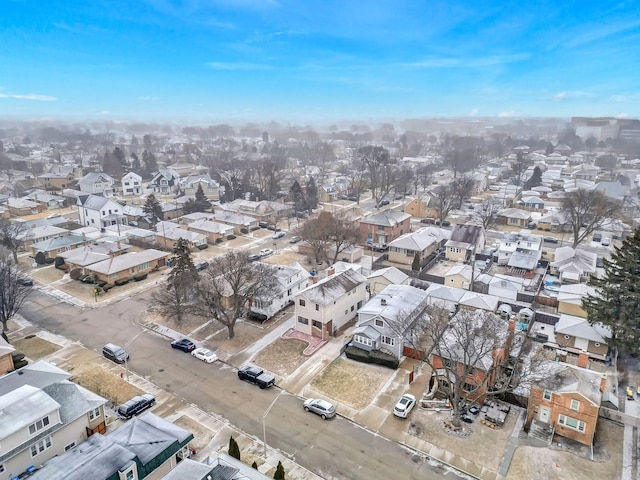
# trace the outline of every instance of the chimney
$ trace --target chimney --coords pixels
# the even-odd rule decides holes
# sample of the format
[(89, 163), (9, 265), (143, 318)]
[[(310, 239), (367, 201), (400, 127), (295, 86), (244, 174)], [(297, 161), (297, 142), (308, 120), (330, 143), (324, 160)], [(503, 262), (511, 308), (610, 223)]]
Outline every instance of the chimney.
[(121, 242), (118, 240), (116, 243), (116, 245), (119, 251), (121, 248)]
[(327, 270), (327, 275), (330, 276), (335, 274), (335, 269), (333, 266), (331, 267)]
[(85, 242), (86, 242), (86, 234), (84, 231), (82, 234), (82, 241)]
[(380, 299), (380, 303), (382, 306), (386, 306), (387, 304), (387, 300), (384, 298), (382, 298)]
[(579, 355), (577, 365), (582, 368), (588, 368), (589, 360), (589, 356), (587, 352), (583, 350), (582, 350)]
[(605, 391), (606, 387), (607, 380), (607, 376), (606, 374), (602, 374), (601, 378), (600, 387), (600, 391), (603, 392)]

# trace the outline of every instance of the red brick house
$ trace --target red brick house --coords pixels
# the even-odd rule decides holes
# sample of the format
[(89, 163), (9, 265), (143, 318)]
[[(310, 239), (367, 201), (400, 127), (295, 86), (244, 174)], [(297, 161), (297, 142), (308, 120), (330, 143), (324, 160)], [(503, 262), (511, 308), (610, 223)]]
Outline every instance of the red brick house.
[[(540, 431), (547, 434), (544, 440), (551, 441), (553, 434), (566, 437), (586, 445), (592, 445), (597, 424), (599, 411), (601, 404), (605, 378), (602, 374), (588, 369), (563, 363), (549, 362), (545, 367), (545, 378), (531, 386), (527, 412), (527, 424), (530, 430), (530, 435), (540, 438)], [(586, 365), (588, 360), (588, 354), (580, 357), (579, 364)]]
[(387, 244), (404, 234), (410, 232), (410, 223), (411, 215), (391, 209), (388, 209), (364, 218), (360, 222), (360, 230), (362, 238), (365, 238), (367, 243), (380, 244)]

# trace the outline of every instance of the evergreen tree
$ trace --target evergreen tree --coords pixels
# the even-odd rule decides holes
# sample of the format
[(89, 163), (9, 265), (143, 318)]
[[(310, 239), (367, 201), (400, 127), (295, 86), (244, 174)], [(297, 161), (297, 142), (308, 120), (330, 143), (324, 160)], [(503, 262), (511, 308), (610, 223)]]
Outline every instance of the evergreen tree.
[(534, 187), (542, 185), (542, 172), (540, 168), (536, 166), (533, 171), (532, 176), (525, 182), (524, 186), (524, 190), (529, 190)]
[(159, 202), (152, 192), (147, 198), (143, 207), (142, 208), (143, 212), (148, 216), (151, 217), (154, 223), (163, 218), (162, 208)]
[(112, 154), (114, 158), (118, 161), (123, 168), (127, 166), (126, 158), (124, 153), (120, 148), (116, 146), (114, 149)]
[(308, 209), (312, 210), (317, 208), (318, 200), (318, 189), (316, 185), (313, 177), (310, 177), (306, 185), (307, 201), (307, 205)]
[(194, 265), (189, 245), (186, 239), (179, 238), (174, 247), (174, 254), (170, 260), (172, 269), (171, 270), (167, 277), (167, 281), (172, 284), (178, 282), (187, 283), (185, 284), (192, 285), (197, 279), (197, 272)]
[(419, 271), (420, 269), (420, 256), (418, 252), (416, 252), (412, 263), (412, 270), (415, 271)]
[(554, 152), (554, 148), (553, 144), (549, 142), (546, 147), (545, 151), (545, 155), (550, 155)]
[(141, 163), (139, 158), (135, 152), (131, 153), (132, 162), (131, 167), (134, 172), (139, 173), (141, 170)]
[(238, 459), (236, 460), (241, 460), (240, 450), (238, 445), (234, 438), (230, 437), (228, 452), (228, 454), (232, 457)]
[(211, 207), (211, 203), (205, 195), (201, 184), (199, 184), (195, 194), (195, 204), (196, 212), (203, 212), (207, 210)]
[(256, 461), (254, 461), (251, 466), (253, 468), (257, 470), (258, 470), (258, 466)]
[(285, 480), (285, 473), (284, 468), (281, 462), (279, 460), (276, 470), (274, 474), (274, 480)]
[(307, 202), (302, 188), (297, 180), (292, 184), (289, 193), (290, 197), (290, 201), (294, 202), (294, 209), (297, 211), (302, 211), (307, 209)]
[(155, 155), (147, 150), (144, 150), (142, 156), (142, 160), (145, 173), (149, 174), (157, 170), (157, 161)]
[(611, 330), (609, 344), (623, 349), (632, 353), (640, 353), (640, 345), (637, 340), (640, 336), (640, 322), (638, 322), (638, 313), (640, 309), (640, 229), (636, 229), (634, 235), (624, 240), (621, 247), (617, 248), (610, 258), (603, 259), (605, 275), (600, 278), (591, 278), (591, 284), (596, 290), (596, 294), (587, 296), (582, 303), (588, 319), (591, 324), (602, 324)]

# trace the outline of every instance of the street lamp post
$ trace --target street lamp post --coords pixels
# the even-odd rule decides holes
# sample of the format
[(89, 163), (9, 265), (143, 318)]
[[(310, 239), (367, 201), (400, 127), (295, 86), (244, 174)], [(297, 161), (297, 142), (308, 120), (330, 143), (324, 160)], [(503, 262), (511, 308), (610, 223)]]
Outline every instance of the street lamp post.
[(266, 423), (265, 423), (267, 415), (268, 415), (278, 399), (283, 392), (284, 394), (284, 390), (281, 390), (279, 394), (278, 394), (270, 405), (266, 410), (263, 415), (262, 419), (263, 433), (263, 438), (264, 458), (266, 459), (267, 455), (266, 432)]

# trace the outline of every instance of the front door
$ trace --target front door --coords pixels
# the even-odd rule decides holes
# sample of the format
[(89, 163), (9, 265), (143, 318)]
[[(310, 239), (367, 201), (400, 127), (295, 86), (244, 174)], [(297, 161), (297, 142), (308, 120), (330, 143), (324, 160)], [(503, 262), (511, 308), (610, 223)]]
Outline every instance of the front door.
[(542, 406), (538, 408), (540, 408), (538, 417), (539, 421), (546, 423), (549, 423), (550, 417), (550, 409), (547, 407), (542, 407)]

